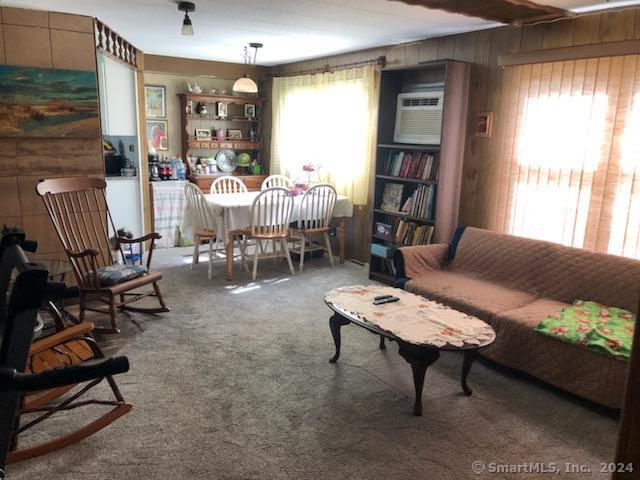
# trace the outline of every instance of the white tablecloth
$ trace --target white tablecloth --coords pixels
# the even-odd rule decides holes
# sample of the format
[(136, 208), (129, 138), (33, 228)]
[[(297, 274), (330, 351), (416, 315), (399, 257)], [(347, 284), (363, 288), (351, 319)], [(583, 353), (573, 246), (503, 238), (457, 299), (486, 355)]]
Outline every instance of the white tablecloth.
[[(228, 239), (228, 232), (237, 229), (250, 227), (251, 221), (251, 208), (254, 200), (260, 192), (242, 192), (244, 193), (210, 194), (205, 195), (206, 199), (212, 210), (216, 219), (216, 230), (220, 238), (226, 243)], [(353, 206), (346, 196), (338, 195), (334, 209), (333, 217), (351, 217), (353, 213)], [(183, 237), (193, 240), (193, 215), (187, 207), (184, 214), (182, 231)], [(291, 221), (295, 221), (298, 217), (299, 208), (303, 195), (294, 196), (294, 208)]]

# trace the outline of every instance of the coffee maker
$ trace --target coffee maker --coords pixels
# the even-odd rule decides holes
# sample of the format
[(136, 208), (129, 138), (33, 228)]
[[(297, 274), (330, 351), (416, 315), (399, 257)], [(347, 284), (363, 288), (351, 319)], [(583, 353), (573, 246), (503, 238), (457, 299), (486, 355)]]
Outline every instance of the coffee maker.
[(148, 155), (149, 171), (149, 176), (151, 181), (157, 181), (161, 180), (160, 176), (160, 172), (159, 159), (158, 154), (154, 152), (150, 152)]

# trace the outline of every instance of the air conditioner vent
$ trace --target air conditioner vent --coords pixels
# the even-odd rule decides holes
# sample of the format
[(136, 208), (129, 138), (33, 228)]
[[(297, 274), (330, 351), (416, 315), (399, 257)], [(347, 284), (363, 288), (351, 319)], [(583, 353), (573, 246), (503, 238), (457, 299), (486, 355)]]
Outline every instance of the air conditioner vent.
[(432, 106), (438, 106), (441, 98), (433, 97), (427, 98), (406, 98), (402, 100), (402, 105), (405, 107)]
[(394, 138), (394, 142), (416, 144), (440, 144), (442, 124), (443, 100), (444, 94), (443, 90), (425, 92), (403, 93), (398, 95)]

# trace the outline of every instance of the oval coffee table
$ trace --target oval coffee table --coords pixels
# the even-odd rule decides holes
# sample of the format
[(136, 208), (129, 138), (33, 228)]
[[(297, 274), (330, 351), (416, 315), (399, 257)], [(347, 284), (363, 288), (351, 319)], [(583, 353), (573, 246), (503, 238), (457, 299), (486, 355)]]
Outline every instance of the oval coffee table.
[[(411, 365), (415, 391), (414, 414), (419, 417), (422, 413), (422, 392), (427, 368), (439, 358), (441, 350), (450, 351), (459, 351), (463, 353), (461, 384), (464, 394), (468, 396), (473, 394), (467, 383), (468, 374), (479, 349), (487, 346), (495, 340), (495, 331), (487, 324), (481, 320), (452, 308), (399, 289), (382, 286), (349, 286), (333, 290), (325, 295), (325, 302), (335, 313), (330, 319), (330, 327), (335, 345), (335, 354), (330, 360), (331, 364), (337, 362), (340, 355), (341, 339), (340, 330), (342, 326), (352, 323), (380, 336), (380, 349), (385, 349), (385, 338), (396, 342), (399, 347), (399, 354)], [(373, 297), (389, 294), (399, 297), (401, 301), (380, 305), (373, 305)]]

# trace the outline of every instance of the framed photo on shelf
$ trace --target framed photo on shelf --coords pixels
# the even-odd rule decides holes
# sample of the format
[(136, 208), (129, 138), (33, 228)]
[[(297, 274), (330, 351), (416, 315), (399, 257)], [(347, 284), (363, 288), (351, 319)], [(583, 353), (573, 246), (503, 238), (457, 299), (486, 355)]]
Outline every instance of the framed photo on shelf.
[(493, 112), (482, 112), (476, 114), (475, 136), (480, 137), (491, 137), (492, 129), (492, 124)]
[(196, 140), (203, 141), (210, 141), (212, 138), (211, 134), (211, 130), (207, 129), (195, 129), (195, 134)]
[(375, 231), (377, 235), (391, 238), (392, 234), (392, 229), (393, 229), (392, 225), (387, 224), (382, 222), (375, 222)]
[(252, 104), (245, 104), (244, 107), (244, 116), (249, 119), (252, 119), (256, 117), (256, 105)]
[(147, 118), (166, 118), (166, 90), (165, 86), (159, 85), (145, 85), (145, 114)]
[(242, 139), (243, 135), (242, 130), (238, 129), (228, 129), (227, 132), (227, 137), (230, 139)]
[(222, 102), (217, 102), (216, 109), (216, 115), (220, 118), (226, 118), (228, 115), (228, 105)]
[(147, 136), (149, 148), (153, 148), (159, 151), (164, 151), (168, 150), (168, 133), (167, 120), (147, 120), (146, 123)]
[(381, 204), (380, 209), (384, 211), (395, 212), (399, 212), (400, 210), (401, 202), (403, 194), (404, 185), (397, 183), (386, 183), (384, 187), (383, 195)]

